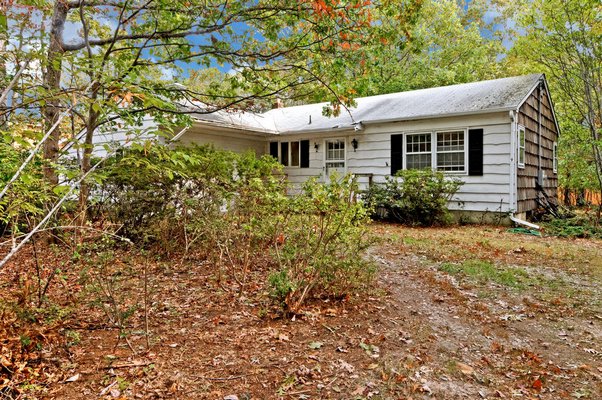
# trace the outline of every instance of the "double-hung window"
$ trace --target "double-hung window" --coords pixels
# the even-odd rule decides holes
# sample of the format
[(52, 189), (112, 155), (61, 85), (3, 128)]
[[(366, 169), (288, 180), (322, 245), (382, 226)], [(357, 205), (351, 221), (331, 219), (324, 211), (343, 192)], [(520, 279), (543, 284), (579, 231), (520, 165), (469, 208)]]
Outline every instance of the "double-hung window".
[(345, 168), (345, 140), (327, 140), (326, 144), (325, 165), (327, 169), (338, 168)]
[(418, 133), (416, 134), (406, 134), (406, 169), (418, 169), (431, 168), (432, 164), (432, 133)]
[(456, 130), (454, 131), (442, 131), (436, 133), (437, 146), (436, 147), (436, 167), (438, 171), (453, 172), (464, 172), (466, 163), (466, 150), (465, 130)]
[(405, 135), (405, 169), (417, 169), (434, 168), (440, 171), (460, 173), (466, 171), (466, 157), (467, 151), (466, 132), (463, 130), (452, 130), (448, 131), (444, 131), (421, 133), (411, 133)]
[(309, 168), (310, 160), (309, 161), (310, 155), (310, 140), (301, 140), (299, 141), (282, 142), (274, 141), (269, 143), (269, 154), (280, 162), (283, 166), (290, 167)]

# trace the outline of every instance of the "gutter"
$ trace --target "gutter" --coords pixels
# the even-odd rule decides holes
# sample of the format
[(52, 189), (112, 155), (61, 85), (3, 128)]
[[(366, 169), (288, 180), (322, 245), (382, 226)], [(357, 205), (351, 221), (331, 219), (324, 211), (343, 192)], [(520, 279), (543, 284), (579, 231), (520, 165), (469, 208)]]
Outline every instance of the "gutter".
[(443, 114), (437, 114), (421, 115), (413, 117), (397, 118), (374, 120), (363, 120), (359, 122), (364, 125), (375, 124), (398, 122), (408, 121), (429, 119), (436, 118), (444, 118), (461, 116), (486, 114), (506, 112), (512, 111), (516, 108), (512, 107), (504, 107), (500, 108), (496, 108), (477, 110)]

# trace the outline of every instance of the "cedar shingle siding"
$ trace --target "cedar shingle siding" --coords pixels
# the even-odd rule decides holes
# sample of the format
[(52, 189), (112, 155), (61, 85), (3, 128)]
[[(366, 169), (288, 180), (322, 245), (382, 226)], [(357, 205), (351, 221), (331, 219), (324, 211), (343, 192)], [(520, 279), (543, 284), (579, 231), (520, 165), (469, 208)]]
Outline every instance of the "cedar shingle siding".
[(544, 174), (543, 187), (548, 197), (553, 203), (557, 204), (557, 174), (553, 172), (553, 143), (557, 141), (558, 136), (549, 96), (544, 86), (539, 89), (535, 89), (519, 110), (518, 119), (518, 124), (525, 127), (525, 168), (518, 168), (517, 177), (517, 213), (533, 211), (538, 207), (537, 199), (544, 196), (537, 189), (538, 161), (538, 113), (539, 106), (538, 95), (541, 89), (541, 167)]

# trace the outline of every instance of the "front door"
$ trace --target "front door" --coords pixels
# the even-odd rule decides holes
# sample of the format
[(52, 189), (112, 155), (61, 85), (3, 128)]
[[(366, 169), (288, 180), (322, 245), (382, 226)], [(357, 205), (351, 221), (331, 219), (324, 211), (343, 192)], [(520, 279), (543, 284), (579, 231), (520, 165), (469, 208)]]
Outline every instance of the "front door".
[(329, 139), (325, 140), (325, 163), (324, 168), (325, 172), (324, 177), (327, 182), (330, 180), (330, 176), (335, 172), (340, 180), (346, 173), (346, 156), (345, 141), (344, 137), (339, 139)]

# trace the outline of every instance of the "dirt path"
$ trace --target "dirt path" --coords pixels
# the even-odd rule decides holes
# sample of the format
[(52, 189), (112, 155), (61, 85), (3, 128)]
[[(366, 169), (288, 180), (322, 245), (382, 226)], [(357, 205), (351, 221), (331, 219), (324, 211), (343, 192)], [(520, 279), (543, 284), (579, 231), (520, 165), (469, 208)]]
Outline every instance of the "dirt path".
[[(422, 348), (426, 359), (417, 375), (427, 394), (443, 399), (488, 398), (523, 396), (554, 399), (565, 398), (602, 398), (602, 355), (599, 351), (602, 343), (602, 318), (598, 315), (584, 316), (561, 309), (562, 318), (547, 307), (534, 301), (528, 292), (519, 294), (491, 287), (492, 297), (482, 299), (473, 288), (463, 288), (448, 275), (440, 272), (430, 263), (414, 254), (406, 254), (392, 247), (378, 249), (376, 257), (381, 265), (381, 281), (390, 293), (387, 309), (404, 324), (404, 329), (420, 333), (415, 344), (418, 350)], [(392, 359), (407, 356), (405, 352), (400, 354), (391, 353), (386, 355)]]

